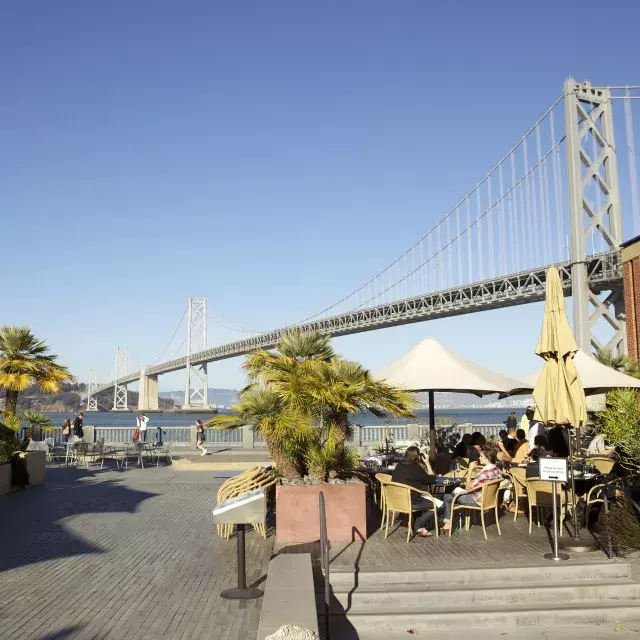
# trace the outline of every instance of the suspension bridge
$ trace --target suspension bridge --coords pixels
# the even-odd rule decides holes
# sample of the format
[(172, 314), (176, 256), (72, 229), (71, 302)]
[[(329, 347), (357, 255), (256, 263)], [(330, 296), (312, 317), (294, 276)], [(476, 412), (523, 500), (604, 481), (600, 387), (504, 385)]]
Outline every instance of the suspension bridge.
[(439, 221), (408, 249), (362, 285), (320, 311), (292, 325), (268, 331), (254, 331), (222, 322), (225, 327), (246, 334), (243, 338), (208, 348), (207, 327), (210, 318), (204, 298), (191, 298), (172, 340), (186, 317), (185, 354), (128, 371), (128, 349), (117, 347), (114, 377), (100, 384), (94, 372), (90, 372), (86, 398), (88, 411), (97, 410), (96, 394), (113, 389), (113, 410), (127, 410), (127, 385), (139, 382), (139, 410), (158, 410), (158, 376), (179, 370), (186, 369), (184, 408), (207, 408), (207, 366), (210, 362), (244, 355), (257, 348), (274, 348), (282, 334), (293, 328), (336, 336), (540, 301), (544, 298), (546, 268), (557, 266), (567, 295), (572, 295), (574, 334), (581, 350), (606, 347), (621, 353), (626, 352), (625, 316), (620, 248), (624, 238), (640, 235), (640, 211), (633, 112), (640, 94), (640, 86), (597, 87), (569, 78), (560, 96), (507, 152)]

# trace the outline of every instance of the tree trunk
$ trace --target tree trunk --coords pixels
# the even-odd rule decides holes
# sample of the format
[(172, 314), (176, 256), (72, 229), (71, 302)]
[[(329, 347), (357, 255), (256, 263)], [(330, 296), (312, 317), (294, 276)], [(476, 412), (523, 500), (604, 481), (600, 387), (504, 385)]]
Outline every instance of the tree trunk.
[(15, 390), (7, 389), (6, 393), (5, 406), (5, 414), (12, 415), (16, 415), (17, 408), (17, 404), (19, 392)]
[(302, 478), (300, 471), (296, 465), (287, 455), (281, 444), (270, 438), (265, 437), (265, 439), (268, 449), (277, 471), (284, 480), (299, 480)]
[(336, 445), (336, 449), (339, 449), (341, 445), (344, 445), (348, 443), (348, 438), (351, 431), (351, 426), (348, 419), (348, 414), (343, 413), (327, 417), (326, 422), (327, 424), (331, 424), (333, 429), (333, 437)]

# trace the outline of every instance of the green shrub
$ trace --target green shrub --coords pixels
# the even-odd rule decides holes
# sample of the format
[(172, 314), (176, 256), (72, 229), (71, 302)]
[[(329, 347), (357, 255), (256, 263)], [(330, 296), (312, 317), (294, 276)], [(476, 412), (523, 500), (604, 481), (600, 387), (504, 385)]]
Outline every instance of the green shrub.
[(631, 503), (621, 497), (617, 501), (612, 504), (608, 513), (601, 518), (602, 530), (604, 534), (610, 536), (613, 552), (619, 556), (624, 556), (635, 551), (640, 550), (640, 521)]
[(617, 389), (607, 394), (606, 406), (605, 410), (599, 413), (596, 420), (597, 429), (604, 437), (607, 444), (620, 450), (621, 454), (621, 465), (630, 472), (640, 473), (640, 402), (638, 394), (634, 389)]

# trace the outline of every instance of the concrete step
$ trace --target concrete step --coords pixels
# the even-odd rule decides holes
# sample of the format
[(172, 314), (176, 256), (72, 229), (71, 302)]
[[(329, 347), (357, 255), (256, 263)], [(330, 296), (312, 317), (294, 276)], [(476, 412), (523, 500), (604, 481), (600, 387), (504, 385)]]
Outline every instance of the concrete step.
[[(332, 616), (332, 636), (345, 640), (365, 639), (373, 632), (377, 634), (384, 633), (387, 639), (392, 632), (406, 637), (435, 630), (480, 628), (489, 629), (517, 628), (538, 626), (545, 627), (605, 624), (640, 623), (640, 608), (637, 600), (618, 600), (612, 601), (586, 600), (578, 603), (545, 603), (542, 609), (538, 603), (527, 605), (522, 603), (487, 606), (471, 611), (453, 606), (430, 609), (426, 608), (420, 612), (409, 612), (402, 608), (385, 607), (384, 611), (379, 610), (375, 613), (340, 615)], [(324, 616), (320, 615), (320, 629), (324, 624)]]
[[(348, 615), (373, 612), (390, 609), (401, 609), (408, 612), (421, 612), (431, 609), (440, 611), (454, 603), (456, 610), (473, 607), (520, 603), (527, 605), (553, 603), (564, 603), (570, 605), (586, 601), (595, 601), (640, 600), (640, 583), (630, 579), (620, 579), (614, 581), (600, 582), (591, 584), (584, 581), (566, 581), (561, 584), (519, 583), (505, 586), (504, 583), (486, 584), (480, 589), (475, 586), (447, 588), (434, 587), (428, 588), (421, 584), (411, 584), (391, 589), (386, 585), (378, 585), (359, 587), (353, 591), (333, 591), (332, 608), (335, 613), (348, 611)], [(322, 610), (323, 594), (317, 593), (318, 609)]]
[(561, 564), (545, 564), (507, 567), (494, 565), (435, 569), (389, 570), (361, 570), (356, 573), (352, 570), (344, 571), (330, 571), (330, 581), (334, 591), (348, 591), (356, 587), (383, 585), (392, 590), (394, 586), (404, 586), (408, 584), (419, 584), (426, 588), (434, 587), (441, 588), (460, 586), (476, 586), (481, 589), (488, 583), (494, 584), (545, 583), (561, 583), (565, 581), (574, 582), (584, 580), (594, 583), (605, 582), (630, 577), (631, 571), (628, 562), (592, 561), (588, 563), (567, 561)]
[[(527, 627), (508, 626), (495, 628), (465, 628), (465, 635), (475, 640), (621, 640), (625, 638), (640, 638), (640, 622), (631, 621), (620, 623), (602, 623), (575, 625), (556, 625), (552, 627), (531, 626)], [(402, 628), (395, 631), (383, 630), (371, 630), (358, 635), (355, 630), (344, 625), (334, 625), (332, 638), (338, 637), (342, 640), (406, 640), (413, 637), (420, 638), (418, 634), (408, 634), (408, 629)], [(439, 629), (437, 633), (437, 640), (460, 640), (461, 634), (459, 629), (448, 630)]]

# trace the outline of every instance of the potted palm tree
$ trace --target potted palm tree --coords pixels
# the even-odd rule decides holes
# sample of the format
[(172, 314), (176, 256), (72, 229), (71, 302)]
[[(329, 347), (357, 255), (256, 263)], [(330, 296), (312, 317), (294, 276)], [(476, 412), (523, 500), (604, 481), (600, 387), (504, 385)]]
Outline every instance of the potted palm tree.
[(8, 440), (0, 439), (0, 495), (4, 495), (10, 492), (12, 484), (11, 461), (15, 448), (12, 442)]
[(350, 414), (368, 411), (380, 417), (390, 416), (412, 418), (416, 403), (410, 394), (373, 378), (370, 372), (359, 364), (345, 359), (332, 349), (329, 336), (291, 331), (283, 336), (275, 351), (258, 350), (250, 354), (243, 365), (248, 377), (248, 386), (241, 391), (233, 416), (216, 416), (207, 425), (222, 429), (232, 429), (247, 425), (262, 434), (283, 484), (276, 489), (277, 538), (283, 542), (306, 542), (318, 539), (318, 496), (321, 489), (325, 494), (329, 537), (334, 541), (351, 541), (357, 533), (366, 538), (366, 485), (355, 480), (359, 457), (349, 444), (352, 428), (349, 418)]
[(0, 424), (0, 496), (10, 492), (13, 484), (23, 486), (28, 484), (28, 475), (25, 456), (23, 449), (27, 441), (22, 441), (16, 436), (22, 425), (21, 420), (15, 416), (5, 416)]
[[(41, 484), (45, 482), (46, 461), (47, 453), (43, 450), (28, 450), (26, 453), (26, 465), (30, 484)], [(30, 441), (34, 436), (34, 432), (40, 437), (50, 424), (50, 420), (45, 414), (27, 409), (22, 412), (22, 419), (27, 422), (28, 426), (27, 431), (27, 437)]]

